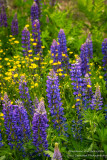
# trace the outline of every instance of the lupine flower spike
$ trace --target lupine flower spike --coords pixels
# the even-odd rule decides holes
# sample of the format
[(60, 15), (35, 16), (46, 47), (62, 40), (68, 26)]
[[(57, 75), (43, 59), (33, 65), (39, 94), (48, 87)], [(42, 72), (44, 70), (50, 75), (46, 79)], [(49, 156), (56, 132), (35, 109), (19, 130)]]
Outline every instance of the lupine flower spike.
[(81, 71), (83, 76), (86, 76), (84, 75), (90, 71), (89, 66), (88, 52), (87, 43), (84, 43), (81, 47), (81, 52), (80, 56), (81, 60)]
[(55, 143), (55, 147), (53, 156), (52, 160), (62, 160), (62, 156), (60, 152), (58, 147), (58, 143)]
[(3, 27), (1, 26), (7, 27), (8, 26), (7, 21), (7, 17), (5, 7), (3, 4), (1, 8), (0, 19), (0, 26)]
[[(12, 148), (14, 147), (12, 146), (18, 147), (22, 147), (23, 142), (28, 140), (30, 137), (30, 126), (27, 113), (25, 109), (22, 104), (21, 102), (20, 106), (16, 105), (5, 106), (4, 104), (3, 108), (4, 120), (4, 124), (6, 131), (8, 143), (11, 147)], [(18, 144), (17, 145), (17, 146), (14, 145)]]
[(15, 13), (15, 15), (12, 21), (11, 27), (11, 31), (13, 36), (18, 34), (18, 26), (17, 13)]
[(33, 21), (32, 28), (32, 35), (34, 40), (33, 45), (35, 55), (40, 54), (41, 56), (41, 39), (40, 34), (41, 36), (40, 28), (40, 24), (38, 19), (37, 19)]
[(24, 56), (28, 56), (29, 52), (27, 51), (31, 50), (30, 45), (30, 33), (27, 28), (26, 26), (22, 32), (22, 42), (23, 54)]
[(93, 57), (93, 46), (91, 38), (91, 34), (89, 34), (87, 40), (86, 38), (86, 43), (88, 54), (87, 52), (88, 56), (88, 59), (92, 59)]
[(61, 63), (62, 57), (60, 50), (60, 47), (56, 40), (54, 39), (51, 46), (51, 56), (53, 60), (53, 68), (55, 72), (61, 71), (60, 72), (62, 73)]
[(103, 64), (105, 73), (104, 78), (105, 76), (106, 86), (107, 89), (107, 39), (106, 37), (102, 43), (102, 53), (104, 56), (102, 62), (103, 60)]
[(35, 2), (33, 2), (33, 5), (31, 7), (31, 20), (33, 24), (33, 21), (39, 18), (38, 7), (37, 3)]
[(65, 34), (63, 29), (60, 29), (58, 36), (58, 41), (60, 49), (61, 58), (61, 62), (62, 68), (64, 73), (69, 73), (69, 68), (70, 70), (69, 66), (70, 68), (69, 60), (68, 56), (67, 51), (66, 39)]
[(33, 136), (33, 143), (36, 147), (36, 152), (38, 152), (40, 154), (44, 152), (44, 150), (47, 150), (48, 148), (47, 135), (46, 130), (48, 126), (48, 123), (47, 125), (48, 121), (47, 116), (44, 104), (44, 100), (42, 98), (38, 106), (38, 107), (35, 111), (33, 118), (32, 124)]
[(24, 76), (21, 76), (21, 78), (19, 84), (19, 88), (20, 92), (19, 90), (20, 97), (23, 103), (23, 104), (27, 111), (30, 119), (33, 119), (31, 118), (34, 113), (34, 111), (35, 107), (33, 106), (29, 92), (29, 89), (28, 89), (26, 80)]
[(59, 82), (58, 77), (54, 71), (53, 69), (52, 69), (49, 74), (47, 82), (47, 90), (46, 88), (48, 101), (48, 107), (51, 109), (49, 110), (51, 114), (51, 119), (53, 123), (54, 129), (55, 127), (58, 131), (62, 131), (64, 124), (66, 120), (66, 117), (65, 119), (63, 115), (64, 115), (63, 109), (64, 110), (62, 107), (62, 104), (60, 96)]
[(100, 90), (100, 87), (97, 82), (96, 87), (96, 89), (95, 94), (92, 99), (91, 108), (92, 110), (96, 109), (94, 110), (101, 110), (102, 108), (102, 106), (103, 104)]

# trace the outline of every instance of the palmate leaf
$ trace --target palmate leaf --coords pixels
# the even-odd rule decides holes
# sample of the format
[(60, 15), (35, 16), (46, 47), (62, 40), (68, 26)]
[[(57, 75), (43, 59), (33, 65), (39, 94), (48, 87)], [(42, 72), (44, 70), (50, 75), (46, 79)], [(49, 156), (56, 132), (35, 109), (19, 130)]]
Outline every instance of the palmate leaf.
[(5, 160), (6, 158), (5, 154), (4, 156), (2, 156), (1, 155), (0, 160)]
[(50, 155), (51, 158), (53, 158), (53, 154), (54, 154), (52, 151), (48, 150), (46, 151), (44, 151), (44, 153)]

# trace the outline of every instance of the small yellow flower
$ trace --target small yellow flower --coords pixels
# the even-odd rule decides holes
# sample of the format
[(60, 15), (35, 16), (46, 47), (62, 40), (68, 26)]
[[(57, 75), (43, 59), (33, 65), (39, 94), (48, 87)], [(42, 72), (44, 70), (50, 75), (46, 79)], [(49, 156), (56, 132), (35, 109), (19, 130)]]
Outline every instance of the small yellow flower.
[(34, 60), (39, 60), (39, 57), (34, 57)]
[(14, 37), (11, 35), (9, 35), (9, 37)]
[(1, 56), (0, 59), (1, 60), (2, 60)]
[(29, 26), (29, 25), (28, 23), (27, 25), (24, 26), (28, 28)]
[(15, 78), (19, 76), (18, 75), (17, 73), (15, 74), (14, 75)]
[(33, 41), (35, 40), (31, 38), (30, 41), (34, 42)]
[(10, 65), (9, 61), (7, 64), (8, 65)]
[(34, 88), (33, 84), (31, 87), (32, 88)]
[(53, 62), (53, 60), (50, 60), (49, 63), (52, 64)]
[(19, 44), (19, 41), (14, 41), (14, 43)]
[(80, 99), (76, 99), (77, 102), (81, 100)]
[(73, 105), (72, 108), (75, 108), (75, 105)]
[(71, 48), (67, 48), (67, 51), (71, 50), (69, 49)]
[(67, 75), (68, 74), (64, 74), (65, 78)]
[(41, 46), (42, 49), (46, 47), (45, 46)]
[(62, 76), (64, 74), (60, 73), (59, 72), (59, 76)]
[(8, 61), (9, 59), (10, 58), (5, 58), (5, 61)]
[(104, 78), (102, 77), (104, 76), (99, 76), (100, 79)]
[(35, 83), (34, 86), (37, 87), (38, 85), (38, 83)]
[(69, 54), (73, 54), (73, 52), (69, 52)]
[(29, 53), (33, 52), (31, 51), (33, 50), (28, 50)]
[(33, 43), (33, 46), (36, 46), (37, 44), (38, 43)]
[(0, 68), (2, 68), (2, 65), (0, 65)]
[(87, 87), (90, 88), (91, 88), (91, 85), (88, 84)]
[(54, 53), (52, 53), (52, 56), (54, 56)]

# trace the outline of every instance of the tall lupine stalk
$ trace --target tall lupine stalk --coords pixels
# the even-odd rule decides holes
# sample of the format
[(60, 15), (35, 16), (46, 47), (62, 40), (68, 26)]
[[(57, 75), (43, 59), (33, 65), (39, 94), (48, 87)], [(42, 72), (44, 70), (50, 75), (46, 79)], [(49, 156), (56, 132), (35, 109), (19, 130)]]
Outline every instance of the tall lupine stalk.
[(22, 42), (23, 54), (24, 56), (28, 56), (29, 52), (27, 51), (31, 50), (30, 45), (30, 33), (27, 28), (26, 26), (22, 32)]
[(55, 143), (54, 153), (53, 156), (52, 160), (62, 160), (62, 156), (60, 152), (58, 147), (58, 143)]
[(59, 69), (62, 71), (61, 67), (61, 63), (62, 57), (60, 50), (60, 47), (56, 40), (54, 39), (51, 46), (51, 56), (53, 60), (53, 68), (56, 73)]
[(88, 53), (88, 59), (92, 59), (93, 57), (93, 46), (91, 36), (91, 34), (89, 34), (86, 40), (86, 44), (88, 51), (87, 55)]
[(107, 39), (106, 37), (102, 43), (102, 53), (104, 56), (102, 62), (103, 60), (103, 64), (105, 73), (104, 78), (105, 76), (106, 86), (107, 89)]
[(12, 149), (13, 147), (18, 148), (18, 146), (20, 150), (20, 148), (26, 140), (27, 142), (30, 137), (30, 126), (27, 113), (24, 107), (22, 106), (15, 105), (5, 106), (5, 103), (3, 107), (4, 120), (4, 124), (6, 131), (8, 144), (11, 146)]
[(71, 69), (70, 74), (71, 72), (71, 77), (72, 83), (71, 83), (73, 86), (74, 91), (73, 93), (75, 97), (76, 102), (75, 107), (76, 105), (76, 115), (77, 113), (76, 119), (71, 122), (73, 122), (72, 129), (73, 135), (75, 138), (76, 139), (82, 139), (81, 131), (82, 127), (81, 113), (80, 113), (83, 108), (82, 98), (83, 96), (84, 86), (83, 79), (80, 77), (82, 77), (81, 68), (81, 60), (78, 56), (78, 59), (77, 59), (75, 64), (71, 64)]
[[(0, 147), (4, 146), (3, 145), (2, 140), (1, 129), (0, 130)], [(1, 127), (1, 126), (0, 125), (0, 127)]]
[(33, 2), (33, 5), (31, 7), (31, 20), (33, 24), (33, 21), (39, 18), (39, 15), (38, 6), (36, 2)]
[(97, 82), (96, 86), (96, 90), (94, 95), (93, 96), (91, 104), (91, 109), (93, 110), (97, 110), (95, 111), (100, 110), (102, 109), (102, 107), (103, 104), (100, 90), (100, 87)]
[(34, 40), (33, 45), (35, 55), (40, 54), (41, 56), (41, 39), (40, 34), (41, 36), (40, 28), (40, 24), (38, 19), (37, 19), (33, 21), (32, 28), (32, 35)]
[(60, 52), (61, 55), (62, 53), (61, 59), (61, 63), (63, 70), (64, 73), (69, 73), (70, 66), (69, 62), (68, 53), (67, 55), (67, 50), (66, 39), (65, 34), (63, 29), (60, 29), (58, 36), (58, 40), (61, 54)]
[(47, 135), (46, 130), (49, 125), (48, 124), (47, 114), (45, 108), (43, 99), (42, 98), (38, 106), (38, 107), (35, 111), (33, 118), (32, 124), (33, 136), (33, 143), (36, 147), (36, 152), (37, 152), (42, 155), (44, 154), (44, 151), (48, 149)]
[(89, 65), (88, 52), (87, 43), (84, 43), (81, 47), (81, 52), (80, 56), (81, 60), (81, 71), (83, 76), (85, 76), (85, 75), (89, 70), (90, 72)]
[(26, 80), (24, 76), (21, 76), (21, 78), (19, 84), (19, 88), (20, 92), (19, 90), (21, 101), (22, 99), (23, 104), (26, 109), (29, 116), (30, 120), (32, 120), (32, 117), (34, 113), (35, 107), (33, 106), (29, 92), (29, 89), (28, 89)]
[(82, 98), (84, 106), (85, 109), (90, 108), (90, 104), (92, 100), (93, 94), (92, 90), (91, 81), (88, 73), (86, 73), (85, 78), (83, 78), (84, 87), (83, 94), (83, 98)]
[(16, 12), (12, 21), (11, 27), (11, 31), (13, 36), (18, 34), (18, 25), (17, 14)]
[(50, 108), (51, 120), (53, 123), (53, 127), (59, 131), (63, 131), (65, 122), (66, 120), (66, 118), (64, 118), (64, 111), (63, 113), (64, 108), (62, 108), (62, 104), (60, 96), (59, 82), (58, 77), (54, 71), (53, 69), (52, 69), (49, 74), (49, 76), (47, 76), (48, 80), (47, 79), (47, 83), (46, 87), (47, 85), (46, 93), (47, 91), (48, 107)]
[(8, 26), (7, 21), (7, 17), (5, 7), (4, 5), (1, 6), (0, 17), (0, 26), (3, 27), (1, 26), (7, 27)]
[(38, 5), (38, 9), (39, 17), (41, 16), (41, 5), (40, 1), (42, 0), (34, 0), (37, 4)]

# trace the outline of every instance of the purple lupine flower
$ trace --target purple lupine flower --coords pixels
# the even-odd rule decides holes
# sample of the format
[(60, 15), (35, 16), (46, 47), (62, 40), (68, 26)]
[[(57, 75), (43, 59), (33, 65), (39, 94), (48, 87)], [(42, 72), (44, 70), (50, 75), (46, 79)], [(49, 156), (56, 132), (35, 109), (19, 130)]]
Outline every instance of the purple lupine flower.
[(34, 0), (37, 4), (38, 6), (38, 8), (39, 18), (41, 13), (41, 9), (40, 2), (42, 0)]
[(43, 153), (45, 149), (46, 151), (48, 148), (47, 135), (46, 130), (49, 125), (47, 124), (48, 122), (47, 116), (45, 108), (43, 99), (42, 98), (38, 106), (38, 107), (35, 111), (33, 118), (32, 124), (33, 136), (33, 143), (36, 147), (36, 152), (39, 152), (39, 154)]
[(7, 93), (5, 93), (4, 96), (3, 100), (3, 104), (2, 105), (6, 107), (7, 107), (11, 105), (11, 102), (8, 97)]
[(4, 124), (6, 131), (8, 143), (11, 147), (12, 149), (14, 145), (16, 147), (21, 147), (23, 143), (29, 139), (30, 139), (30, 126), (28, 118), (27, 112), (23, 106), (14, 105), (6, 106), (4, 104), (3, 108), (4, 120)]
[(71, 64), (71, 69), (70, 74), (72, 83), (71, 83), (73, 86), (74, 91), (73, 94), (76, 98), (75, 97), (76, 101), (76, 105), (75, 103), (77, 111), (79, 114), (80, 101), (77, 99), (81, 99), (83, 93), (84, 87), (83, 89), (84, 85), (82, 77), (81, 68), (81, 67), (80, 63), (81, 65), (81, 58), (77, 57), (79, 58), (75, 61), (77, 62), (73, 64)]
[(55, 65), (53, 65), (53, 68), (56, 73), (58, 69), (61, 69), (61, 65), (62, 55), (60, 51), (60, 47), (56, 40), (54, 39), (51, 46), (51, 56), (53, 60), (53, 63), (56, 63), (61, 62), (59, 64)]
[(0, 130), (0, 147), (4, 146), (3, 145), (2, 140), (1, 129)]
[(103, 64), (105, 73), (104, 75), (106, 83), (106, 89), (107, 87), (107, 39), (106, 37), (102, 43), (102, 53), (104, 56), (102, 62), (103, 60)]
[(90, 72), (89, 65), (88, 52), (87, 43), (84, 43), (81, 47), (81, 52), (80, 56), (81, 60), (81, 67), (82, 75), (85, 76), (86, 72), (87, 74), (89, 70)]
[(33, 2), (33, 5), (31, 7), (31, 20), (33, 24), (33, 21), (39, 18), (38, 7), (37, 3), (35, 2)]
[(35, 97), (34, 101), (33, 99), (33, 104), (37, 110), (39, 103), (39, 101), (37, 97)]
[(93, 57), (93, 46), (91, 36), (91, 34), (89, 34), (87, 39), (86, 40), (86, 44), (88, 51), (88, 59), (92, 59)]
[(32, 104), (32, 101), (30, 96), (28, 86), (27, 88), (27, 83), (24, 76), (21, 76), (21, 78), (19, 84), (19, 88), (20, 92), (19, 90), (20, 96), (20, 97), (24, 105), (24, 106), (26, 109), (30, 119), (32, 119), (32, 114), (33, 116), (35, 108)]
[(75, 64), (71, 64), (71, 72), (70, 70), (71, 75), (71, 79), (74, 91), (73, 93), (75, 97), (76, 101), (75, 107), (76, 106), (77, 119), (72, 121), (73, 125), (72, 123), (72, 129), (71, 127), (73, 134), (73, 135), (75, 139), (79, 139), (82, 140), (81, 130), (82, 128), (82, 124), (81, 115), (80, 111), (84, 108), (82, 101), (84, 88), (84, 85), (82, 77), (81, 68), (81, 60), (78, 56), (78, 59), (77, 59)]
[(66, 118), (64, 118), (64, 114), (63, 110), (65, 109), (62, 108), (62, 104), (60, 96), (59, 82), (58, 77), (54, 71), (53, 69), (52, 69), (49, 74), (49, 76), (47, 76), (48, 80), (47, 79), (47, 83), (46, 87), (47, 85), (46, 93), (47, 91), (48, 106), (50, 109), (51, 117), (53, 124), (54, 128), (55, 128), (60, 131), (62, 131), (62, 130), (64, 126), (64, 124), (66, 120)]
[(0, 19), (0, 26), (3, 27), (1, 26), (7, 27), (8, 26), (7, 21), (7, 17), (5, 9), (5, 6), (3, 4), (1, 8)]
[(84, 88), (82, 96), (83, 95), (82, 101), (83, 99), (84, 106), (86, 109), (90, 107), (90, 104), (92, 100), (93, 94), (92, 89), (91, 82), (88, 72), (85, 76), (84, 80), (83, 78)]
[(33, 21), (32, 28), (32, 35), (34, 40), (34, 44), (35, 43), (37, 44), (33, 46), (35, 55), (37, 55), (39, 53), (41, 56), (41, 39), (40, 34), (41, 36), (40, 28), (40, 24), (38, 19), (37, 19)]
[(23, 54), (24, 56), (28, 56), (29, 52), (28, 54), (28, 51), (31, 50), (30, 45), (30, 33), (27, 28), (26, 26), (22, 32), (22, 42)]
[(90, 106), (92, 110), (101, 110), (102, 108), (103, 103), (102, 100), (100, 89), (100, 87), (97, 82), (96, 87), (96, 89), (95, 94), (92, 99), (92, 102)]
[(61, 62), (63, 70), (64, 68), (64, 73), (67, 73), (65, 72), (69, 73), (70, 66), (69, 62), (68, 53), (67, 55), (67, 50), (66, 39), (65, 34), (63, 29), (60, 29), (58, 36), (58, 40), (60, 49), (60, 54), (62, 54), (61, 59), (62, 57)]
[(11, 27), (11, 31), (13, 36), (18, 34), (18, 25), (17, 14), (16, 12), (12, 21)]
[(58, 147), (58, 143), (55, 143), (55, 147), (53, 156), (52, 160), (62, 160), (62, 156), (60, 152)]

